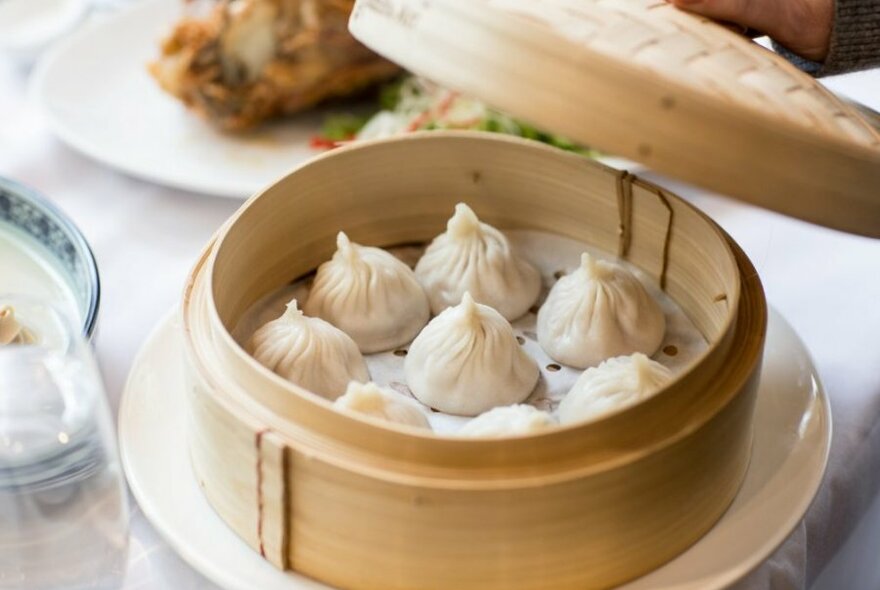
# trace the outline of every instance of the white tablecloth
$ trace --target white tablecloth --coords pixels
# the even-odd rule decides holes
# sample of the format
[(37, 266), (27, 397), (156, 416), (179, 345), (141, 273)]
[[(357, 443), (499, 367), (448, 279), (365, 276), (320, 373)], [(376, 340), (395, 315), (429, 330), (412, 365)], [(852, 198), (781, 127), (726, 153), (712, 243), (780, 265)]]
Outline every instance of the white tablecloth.
[[(870, 551), (858, 550), (880, 540), (880, 503), (865, 517), (880, 488), (880, 258), (880, 241), (850, 236), (802, 223), (670, 182), (669, 186), (715, 218), (747, 251), (763, 279), (769, 301), (792, 323), (812, 352), (831, 398), (834, 421), (832, 456), (823, 488), (806, 518), (782, 548), (738, 588), (753, 590), (808, 588), (831, 562), (818, 587), (855, 589), (880, 587), (880, 565)], [(30, 184), (52, 198), (80, 226), (97, 255), (103, 282), (97, 351), (112, 405), (116, 407), (132, 360), (147, 335), (178, 299), (188, 269), (214, 230), (237, 208), (239, 202), (186, 193), (131, 179), (77, 154), (54, 138), (34, 107), (25, 99), (25, 74), (0, 58), (0, 174)], [(180, 560), (166, 545), (133, 504), (130, 561), (126, 590), (205, 590), (216, 588)], [(880, 71), (837, 79), (833, 85), (874, 108), (880, 108)], [(852, 535), (847, 552), (840, 551)]]

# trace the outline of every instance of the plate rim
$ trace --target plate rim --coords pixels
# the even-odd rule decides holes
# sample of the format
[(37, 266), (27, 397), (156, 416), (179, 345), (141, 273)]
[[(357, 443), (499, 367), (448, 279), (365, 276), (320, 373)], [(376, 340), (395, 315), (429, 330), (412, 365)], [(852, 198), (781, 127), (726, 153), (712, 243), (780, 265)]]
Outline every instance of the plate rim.
[[(128, 445), (126, 433), (131, 413), (127, 408), (134, 396), (134, 382), (139, 370), (160, 339), (174, 334), (173, 328), (179, 329), (180, 309), (175, 304), (153, 328), (136, 355), (124, 386), (119, 406), (117, 431), (121, 463), (130, 489), (141, 511), (158, 534), (188, 565), (212, 582), (227, 590), (244, 590), (235, 577), (225, 574), (222, 568), (202, 566), (204, 559), (169, 533), (145, 492), (137, 484), (137, 468), (133, 466), (134, 459)], [(780, 312), (769, 306), (768, 332), (773, 329), (786, 331), (801, 350), (814, 378), (815, 404), (821, 411), (821, 422), (824, 427), (818, 435), (825, 438), (821, 450), (820, 467), (812, 479), (810, 488), (789, 514), (785, 525), (768, 537), (762, 548), (752, 552), (739, 568), (726, 572), (726, 576), (712, 580), (712, 586), (698, 586), (703, 590), (723, 589), (744, 579), (768, 559), (792, 534), (815, 502), (826, 476), (833, 433), (833, 419), (828, 395), (817, 371), (815, 361), (801, 338)], [(295, 572), (278, 572), (289, 577), (292, 590), (301, 588), (309, 590), (325, 589), (333, 590), (333, 587)], [(665, 564), (654, 570), (619, 587), (625, 590), (663, 568)], [(236, 536), (243, 550), (251, 550)], [(696, 588), (687, 581), (681, 588)], [(752, 468), (753, 456), (746, 472)], [(200, 494), (201, 501), (207, 504), (207, 500)], [(227, 527), (228, 535), (236, 535)], [(699, 545), (702, 537), (694, 545)]]
[[(261, 185), (247, 186), (243, 183), (232, 183), (222, 180), (192, 180), (181, 174), (164, 174), (148, 166), (139, 166), (130, 158), (124, 158), (117, 152), (100, 147), (90, 138), (74, 130), (50, 105), (48, 83), (53, 69), (72, 49), (88, 43), (91, 36), (104, 34), (118, 25), (178, 4), (175, 0), (141, 0), (110, 14), (87, 19), (83, 26), (60, 40), (47, 50), (36, 63), (28, 79), (26, 93), (28, 100), (37, 107), (52, 133), (67, 146), (97, 163), (122, 173), (132, 178), (158, 185), (197, 194), (242, 201), (274, 182), (276, 178), (268, 178)], [(291, 165), (281, 176), (288, 173), (304, 162), (319, 154), (317, 152), (302, 160), (291, 158)], [(197, 115), (186, 110), (187, 117), (199, 119)], [(159, 43), (158, 36), (155, 44), (158, 51)], [(166, 27), (171, 27), (174, 22), (169, 22)]]
[(75, 151), (86, 156), (97, 163), (108, 166), (129, 176), (156, 184), (195, 193), (209, 194), (225, 198), (240, 199), (247, 198), (237, 190), (231, 190), (220, 182), (210, 187), (197, 183), (187, 182), (184, 178), (163, 176), (146, 168), (132, 165), (131, 161), (96, 147), (92, 141), (71, 129), (69, 125), (49, 106), (47, 96), (47, 80), (51, 71), (70, 49), (84, 42), (94, 34), (108, 30), (121, 21), (126, 21), (141, 13), (148, 13), (165, 4), (170, 4), (172, 0), (144, 0), (121, 9), (117, 12), (95, 19), (88, 19), (82, 27), (57, 42), (38, 60), (27, 82), (27, 95), (30, 102), (36, 105), (53, 133), (64, 143)]

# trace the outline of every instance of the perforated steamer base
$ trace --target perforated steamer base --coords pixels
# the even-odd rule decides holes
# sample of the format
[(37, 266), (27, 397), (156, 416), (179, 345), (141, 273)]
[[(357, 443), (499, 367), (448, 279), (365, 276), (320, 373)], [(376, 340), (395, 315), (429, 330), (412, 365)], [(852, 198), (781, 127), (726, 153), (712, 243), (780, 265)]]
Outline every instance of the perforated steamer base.
[[(550, 288), (561, 275), (577, 267), (581, 252), (587, 251), (596, 257), (621, 263), (634, 273), (663, 308), (667, 324), (664, 340), (653, 358), (677, 374), (698, 358), (708, 347), (707, 341), (678, 305), (645, 273), (636, 267), (609, 254), (572, 239), (534, 230), (510, 230), (505, 232), (514, 248), (539, 269), (543, 280), (543, 289), (538, 301), (527, 314), (512, 323), (519, 342), (530, 356), (536, 360), (541, 370), (539, 383), (525, 402), (540, 409), (553, 412), (583, 371), (557, 363), (544, 352), (537, 341), (536, 328), (536, 313)], [(270, 294), (254, 306), (242, 319), (233, 331), (233, 336), (246, 350), (252, 335), (259, 326), (280, 316), (288, 302), (295, 297), (301, 304), (306, 300), (312, 279), (311, 274), (280, 290)], [(405, 395), (413, 396), (405, 382), (404, 365), (407, 345), (396, 349), (365, 356), (372, 381), (383, 385), (387, 385)], [(424, 407), (432, 427), (439, 434), (452, 434), (471, 419), (442, 413)], [(403, 246), (389, 250), (411, 266), (415, 265), (424, 250), (422, 246)]]

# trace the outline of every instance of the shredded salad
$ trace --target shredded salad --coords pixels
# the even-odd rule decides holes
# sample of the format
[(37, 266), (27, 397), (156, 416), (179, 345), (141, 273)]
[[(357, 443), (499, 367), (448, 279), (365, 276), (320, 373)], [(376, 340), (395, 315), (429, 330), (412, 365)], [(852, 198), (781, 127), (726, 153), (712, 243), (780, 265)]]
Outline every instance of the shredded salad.
[(564, 137), (543, 132), (489, 107), (479, 101), (440, 87), (423, 79), (412, 76), (383, 88), (379, 97), (380, 110), (372, 115), (334, 114), (325, 119), (321, 133), (312, 139), (312, 147), (316, 149), (330, 149), (352, 141), (385, 138), (409, 132), (424, 130), (469, 130), (495, 132), (536, 140), (566, 150), (592, 157), (598, 154), (594, 150), (578, 145)]

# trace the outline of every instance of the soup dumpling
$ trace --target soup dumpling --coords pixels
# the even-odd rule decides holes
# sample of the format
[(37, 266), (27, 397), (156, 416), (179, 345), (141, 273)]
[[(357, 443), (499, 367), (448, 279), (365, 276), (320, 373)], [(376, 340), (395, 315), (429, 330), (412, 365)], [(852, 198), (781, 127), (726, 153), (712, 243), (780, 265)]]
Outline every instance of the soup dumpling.
[(532, 434), (544, 431), (558, 424), (553, 416), (547, 412), (539, 410), (533, 406), (524, 404), (519, 404), (494, 408), (478, 416), (463, 426), (457, 433), (461, 436), (489, 438)]
[(394, 423), (429, 429), (431, 428), (426, 415), (417, 402), (391, 389), (379, 386), (373, 382), (363, 383), (351, 381), (344, 394), (335, 400), (334, 406), (340, 410), (358, 413)]
[(451, 414), (475, 416), (494, 407), (518, 403), (526, 399), (537, 383), (539, 372), (536, 362), (522, 350), (508, 321), (493, 308), (476, 303), (466, 291), (460, 304), (447, 309), (434, 318), (417, 337), (410, 347), (404, 366), (407, 383), (416, 398), (429, 407)]
[(407, 265), (390, 253), (380, 248), (362, 246), (350, 241), (344, 232), (339, 232), (337, 239), (337, 250), (331, 259), (320, 266), (304, 307), (306, 315), (322, 318), (345, 332), (353, 339), (364, 354), (392, 349), (411, 341), (430, 319), (430, 311), (428, 299), (413, 272)]
[(649, 397), (672, 380), (672, 374), (668, 368), (640, 353), (612, 358), (605, 361), (598, 366), (587, 369), (577, 380), (558, 407), (557, 413), (560, 423), (565, 424), (599, 418), (635, 404)]
[(428, 295), (433, 313), (438, 314), (448, 307), (459, 304), (465, 291), (470, 292), (476, 302), (495, 308), (504, 318), (512, 321), (524, 315), (537, 299), (541, 289), (541, 279), (539, 271), (516, 253), (502, 232), (480, 221), (472, 210), (465, 203), (459, 203), (452, 218), (447, 222), (447, 231), (434, 239), (416, 266), (415, 274)]
[(294, 384), (329, 399), (334, 399), (342, 395), (350, 381), (369, 381), (367, 366), (355, 342), (344, 332), (322, 319), (305, 316), (297, 307), (297, 300), (291, 300), (282, 316), (265, 324), (254, 333), (250, 347), (254, 358), (263, 365)]
[(666, 322), (662, 308), (632, 273), (620, 265), (598, 260), (584, 252), (579, 269), (561, 278), (551, 289), (537, 316), (537, 336), (542, 349), (557, 362), (581, 369), (596, 365), (609, 358), (638, 352), (650, 355), (657, 351), (664, 338)]

